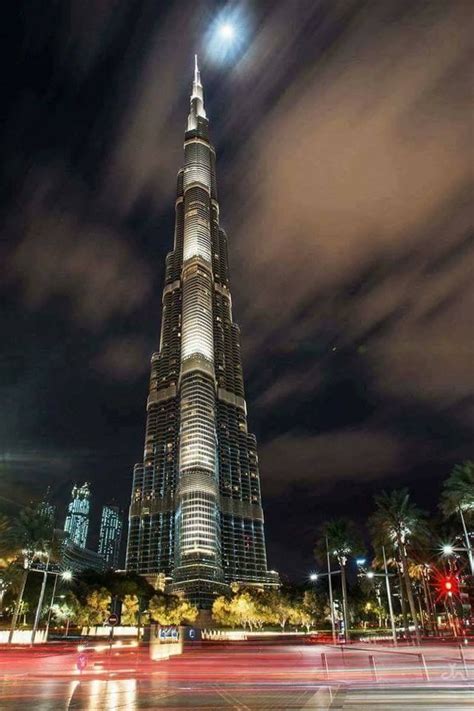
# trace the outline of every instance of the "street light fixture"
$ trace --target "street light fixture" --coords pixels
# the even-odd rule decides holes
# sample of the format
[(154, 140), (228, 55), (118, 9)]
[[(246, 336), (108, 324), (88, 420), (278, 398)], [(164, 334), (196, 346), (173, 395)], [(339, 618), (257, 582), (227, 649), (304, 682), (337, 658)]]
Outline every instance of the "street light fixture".
[(446, 544), (442, 546), (442, 554), (448, 556), (453, 554), (455, 549), (454, 548), (451, 544)]
[[(464, 547), (462, 546), (454, 546), (451, 544), (446, 544), (442, 545), (441, 550), (442, 554), (446, 556), (451, 556), (458, 552), (466, 553), (470, 564), (471, 571), (471, 575), (474, 575), (474, 559), (473, 548), (468, 544), (469, 539), (465, 538), (468, 545)], [(466, 536), (468, 535), (466, 530)]]
[[(389, 608), (389, 612), (392, 631), (392, 635), (394, 646), (397, 646), (396, 626), (393, 609), (391, 589), (389, 578), (394, 576), (388, 572), (385, 548), (386, 547), (382, 546), (383, 561), (384, 567), (384, 573), (376, 573), (373, 571), (368, 571), (362, 570), (361, 574), (365, 575), (369, 579), (373, 579), (376, 577), (381, 577), (385, 578), (387, 599)], [(357, 559), (356, 562), (359, 567), (363, 567), (366, 561), (365, 559)]]

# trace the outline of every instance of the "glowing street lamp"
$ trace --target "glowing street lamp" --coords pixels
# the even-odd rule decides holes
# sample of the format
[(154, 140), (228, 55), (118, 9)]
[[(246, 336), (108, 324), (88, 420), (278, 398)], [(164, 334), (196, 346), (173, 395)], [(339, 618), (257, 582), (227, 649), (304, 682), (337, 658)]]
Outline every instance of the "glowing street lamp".
[(446, 556), (451, 556), (458, 552), (466, 553), (468, 557), (470, 565), (471, 571), (471, 575), (474, 575), (474, 556), (472, 546), (471, 548), (469, 544), (467, 547), (458, 546), (454, 546), (451, 544), (444, 544), (441, 548), (442, 554)]

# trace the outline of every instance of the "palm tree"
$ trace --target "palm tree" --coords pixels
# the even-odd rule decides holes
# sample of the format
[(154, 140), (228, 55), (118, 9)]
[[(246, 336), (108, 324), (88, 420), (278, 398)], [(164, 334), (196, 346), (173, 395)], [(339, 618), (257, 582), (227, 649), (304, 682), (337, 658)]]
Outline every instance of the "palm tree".
[(10, 562), (4, 567), (0, 568), (0, 618), (3, 614), (3, 602), (6, 592), (10, 590), (16, 594), (19, 590), (21, 579), (21, 573), (17, 566), (14, 562)]
[(346, 565), (350, 555), (358, 554), (363, 551), (363, 546), (360, 534), (355, 525), (349, 520), (343, 518), (339, 518), (324, 523), (320, 529), (320, 536), (319, 541), (315, 549), (315, 556), (323, 559), (326, 555), (326, 551), (337, 559), (340, 567), (343, 604), (344, 634), (346, 641), (349, 639), (347, 593)]
[(0, 559), (4, 558), (8, 558), (11, 552), (10, 547), (8, 541), (9, 536), (11, 527), (11, 521), (9, 517), (4, 514), (0, 514)]
[(456, 464), (450, 475), (444, 484), (441, 502), (441, 508), (445, 516), (449, 517), (454, 514), (458, 514), (461, 520), (465, 542), (471, 570), (471, 575), (474, 575), (474, 559), (473, 552), (466, 523), (466, 518), (470, 519), (474, 518), (474, 461), (466, 461), (461, 464)]
[(54, 524), (49, 514), (45, 512), (41, 505), (29, 506), (21, 510), (17, 518), (11, 522), (3, 543), (3, 548), (22, 562), (23, 574), (12, 620), (8, 643), (11, 643), (21, 608), (29, 570), (34, 559), (40, 556), (46, 556), (48, 561), (58, 554), (58, 538), (55, 534)]
[(408, 543), (415, 538), (426, 534), (426, 529), (423, 513), (411, 502), (408, 488), (384, 492), (375, 497), (376, 511), (370, 518), (370, 526), (377, 541), (395, 546), (399, 553), (401, 565), (410, 611), (415, 629), (415, 636), (418, 644), (420, 639), (419, 629), (413, 593), (409, 571), (407, 548)]

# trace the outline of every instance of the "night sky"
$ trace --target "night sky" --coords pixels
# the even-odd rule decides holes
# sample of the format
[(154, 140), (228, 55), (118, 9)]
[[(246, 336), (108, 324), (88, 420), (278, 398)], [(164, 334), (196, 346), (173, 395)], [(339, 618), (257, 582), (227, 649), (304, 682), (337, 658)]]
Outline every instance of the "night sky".
[[(194, 52), (198, 52), (213, 140), (217, 150), (221, 222), (229, 237), (234, 316), (241, 328), (250, 427), (258, 439), (270, 566), (297, 581), (308, 575), (317, 525), (341, 513), (362, 522), (372, 510), (372, 494), (382, 488), (409, 484), (420, 507), (434, 512), (441, 483), (454, 463), (473, 456), (474, 401), (472, 180), (471, 61), (472, 2), (400, 0), (296, 0), (241, 2), (129, 0), (32, 0), (7, 4), (2, 13), (2, 171), (0, 505), (9, 512), (50, 486), (61, 517), (73, 482), (91, 481), (96, 527), (101, 505), (113, 497), (127, 508), (133, 464), (142, 456), (150, 355), (158, 346), (165, 253), (172, 247), (176, 172), (181, 164)], [(236, 24), (239, 39), (226, 52), (213, 43), (213, 23), (223, 16)]]

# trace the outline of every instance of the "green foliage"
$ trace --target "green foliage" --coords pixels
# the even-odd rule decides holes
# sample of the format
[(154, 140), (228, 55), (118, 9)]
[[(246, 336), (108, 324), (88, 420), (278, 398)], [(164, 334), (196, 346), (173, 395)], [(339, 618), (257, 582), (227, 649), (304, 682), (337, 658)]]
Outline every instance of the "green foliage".
[[(78, 618), (80, 609), (80, 605), (74, 594), (70, 591), (68, 591), (60, 602), (55, 603), (52, 607), (52, 620), (54, 624), (64, 626), (71, 622), (75, 622)], [(47, 608), (45, 611), (45, 616), (47, 613)]]
[(230, 597), (220, 596), (214, 602), (212, 610), (213, 619), (222, 626), (241, 627), (250, 629), (263, 623), (266, 614), (264, 604), (259, 604), (249, 591), (240, 590), (239, 585), (233, 586), (233, 593)]
[(121, 618), (121, 625), (136, 625), (138, 620), (139, 604), (139, 599), (137, 595), (133, 594), (126, 594), (123, 599), (122, 603)]
[(62, 532), (55, 530), (51, 518), (40, 505), (24, 507), (14, 519), (2, 519), (3, 534), (0, 538), (0, 552), (2, 556), (25, 559), (30, 563), (38, 554), (49, 555), (50, 560), (57, 560), (60, 554), (60, 545), (63, 538)]
[(87, 627), (102, 625), (105, 623), (110, 613), (111, 596), (108, 590), (103, 587), (92, 591), (87, 595), (86, 604), (80, 606), (77, 615), (77, 624)]
[(318, 559), (325, 560), (326, 556), (326, 541), (327, 539), (330, 555), (335, 556), (342, 567), (346, 564), (348, 557), (352, 555), (357, 555), (364, 552), (364, 547), (360, 533), (358, 529), (352, 521), (344, 518), (338, 518), (324, 523), (320, 528), (318, 538), (318, 543), (315, 549), (315, 555)]
[(456, 464), (444, 484), (441, 502), (441, 508), (445, 516), (448, 517), (461, 510), (468, 520), (474, 518), (474, 461), (466, 461), (461, 464)]
[(300, 606), (305, 616), (304, 620), (302, 619), (301, 624), (306, 627), (308, 627), (308, 619), (312, 619), (310, 625), (320, 625), (330, 620), (330, 608), (328, 602), (327, 596), (321, 594), (313, 590), (305, 590), (300, 603)]
[(245, 589), (238, 586), (234, 586), (229, 596), (221, 596), (215, 599), (212, 609), (213, 620), (220, 626), (237, 627), (251, 630), (262, 629), (265, 625), (278, 626), (284, 631), (288, 625), (310, 629), (314, 624), (316, 620), (324, 618), (324, 610), (328, 607), (323, 604), (323, 600), (308, 591), (301, 595), (295, 596), (280, 590), (264, 590), (252, 588)]
[(92, 570), (86, 570), (74, 576), (72, 584), (72, 588), (81, 603), (84, 604), (89, 593), (93, 590), (100, 588), (104, 588), (109, 592), (110, 596), (123, 600), (126, 595), (135, 595), (142, 600), (142, 609), (155, 593), (154, 588), (149, 584), (145, 578), (134, 573), (119, 573), (111, 570), (103, 573)]
[(375, 497), (376, 510), (369, 520), (369, 524), (374, 538), (374, 542), (380, 546), (385, 544), (399, 547), (406, 544), (411, 540), (426, 536), (427, 531), (423, 512), (411, 501), (408, 489), (404, 488), (399, 490), (385, 491)]
[(18, 594), (21, 585), (22, 575), (22, 569), (14, 562), (10, 562), (4, 567), (0, 569), (0, 594), (4, 594), (8, 592), (10, 594)]
[(176, 595), (167, 595), (163, 594), (155, 594), (151, 599), (148, 606), (148, 610), (150, 619), (162, 625), (177, 625), (185, 623), (193, 623), (196, 619), (198, 615), (198, 609), (187, 600)]

